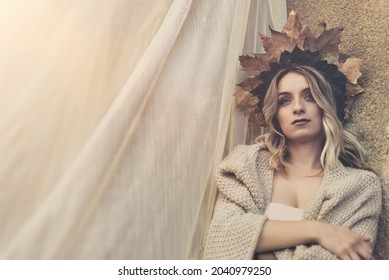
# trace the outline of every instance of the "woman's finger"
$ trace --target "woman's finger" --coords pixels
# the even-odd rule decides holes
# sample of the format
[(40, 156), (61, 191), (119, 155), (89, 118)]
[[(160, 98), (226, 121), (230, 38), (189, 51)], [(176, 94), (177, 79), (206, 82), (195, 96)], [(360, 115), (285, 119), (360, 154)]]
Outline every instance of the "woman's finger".
[(348, 254), (350, 255), (350, 259), (353, 260), (361, 260), (360, 256), (356, 253), (356, 252), (352, 251)]
[(341, 260), (351, 260), (351, 256), (350, 255), (346, 253), (343, 253), (336, 256)]
[(363, 242), (358, 248), (357, 252), (360, 257), (365, 260), (373, 259), (372, 258), (372, 253), (373, 251), (369, 243)]
[(370, 242), (371, 239), (370, 238), (365, 236), (360, 236), (363, 238), (361, 239), (367, 242)]

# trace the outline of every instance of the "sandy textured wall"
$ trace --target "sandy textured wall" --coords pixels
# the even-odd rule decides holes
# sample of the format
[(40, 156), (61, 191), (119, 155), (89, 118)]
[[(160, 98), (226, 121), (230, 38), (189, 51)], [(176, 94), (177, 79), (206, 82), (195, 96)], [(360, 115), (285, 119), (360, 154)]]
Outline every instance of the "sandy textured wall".
[(388, 182), (389, 166), (385, 164), (388, 153), (389, 123), (389, 0), (317, 0), (313, 1), (305, 0), (287, 0), (288, 10), (295, 9), (299, 14), (300, 20), (311, 26), (315, 26), (320, 20), (324, 20), (329, 28), (341, 26), (344, 28), (340, 50), (354, 57), (358, 57), (364, 59), (364, 65), (362, 69), (363, 75), (359, 83), (365, 88), (365, 93), (357, 98), (351, 113), (350, 125), (359, 133), (361, 141), (368, 150), (370, 163)]

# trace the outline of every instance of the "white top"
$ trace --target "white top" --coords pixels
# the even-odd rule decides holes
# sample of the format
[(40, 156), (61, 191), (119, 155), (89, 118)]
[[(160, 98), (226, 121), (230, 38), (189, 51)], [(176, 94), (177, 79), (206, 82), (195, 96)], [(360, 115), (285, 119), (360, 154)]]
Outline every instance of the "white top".
[(303, 215), (304, 209), (294, 207), (283, 204), (270, 202), (265, 212), (265, 214), (268, 218), (269, 220), (288, 221), (299, 221), (303, 220)]

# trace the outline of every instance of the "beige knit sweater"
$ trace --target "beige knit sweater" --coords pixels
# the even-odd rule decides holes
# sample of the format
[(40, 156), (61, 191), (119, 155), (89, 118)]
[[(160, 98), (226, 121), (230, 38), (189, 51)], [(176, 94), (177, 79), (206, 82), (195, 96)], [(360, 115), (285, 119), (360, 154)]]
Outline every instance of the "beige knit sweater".
[[(257, 242), (262, 230), (263, 225), (267, 218), (264, 214), (266, 208), (271, 199), (273, 172), (268, 165), (269, 153), (262, 143), (248, 146), (237, 146), (217, 169), (216, 178), (219, 191), (219, 196), (215, 206), (213, 219), (211, 223), (205, 248), (204, 259), (252, 259)], [(304, 211), (304, 220), (317, 220), (344, 226), (369, 237), (375, 244), (374, 255), (376, 259), (388, 259), (389, 246), (388, 235), (389, 208), (388, 203), (388, 193), (373, 173), (368, 171), (345, 167), (339, 161), (337, 167), (325, 169), (322, 186)], [(310, 245), (300, 245), (294, 248), (275, 251), (277, 259), (337, 259), (337, 257), (319, 245), (312, 244)]]

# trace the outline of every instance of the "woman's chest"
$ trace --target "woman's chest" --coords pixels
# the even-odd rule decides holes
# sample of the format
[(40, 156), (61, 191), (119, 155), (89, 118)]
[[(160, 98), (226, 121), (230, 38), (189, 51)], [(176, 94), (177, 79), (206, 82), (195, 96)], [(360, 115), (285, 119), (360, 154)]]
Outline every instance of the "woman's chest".
[(291, 177), (287, 178), (275, 174), (273, 180), (271, 199), (271, 202), (279, 203), (299, 208), (306, 208), (307, 204), (311, 201), (320, 188), (322, 181), (323, 177), (304, 177), (300, 178), (296, 177)]

